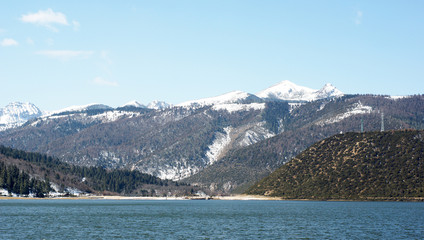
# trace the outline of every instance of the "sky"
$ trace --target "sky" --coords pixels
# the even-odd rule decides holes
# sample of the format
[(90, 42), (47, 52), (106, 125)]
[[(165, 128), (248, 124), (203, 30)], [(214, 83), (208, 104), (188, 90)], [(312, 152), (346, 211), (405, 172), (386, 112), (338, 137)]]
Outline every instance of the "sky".
[(33, 103), (46, 112), (72, 106), (99, 103), (117, 107), (133, 100), (146, 104), (156, 99), (174, 104), (196, 99), (216, 96), (235, 90), (256, 93), (284, 80), (288, 80), (302, 86), (318, 89), (329, 82), (345, 93), (403, 95), (424, 94), (424, 0), (397, 1), (386, 0), (306, 1), (234, 0), (106, 1), (0, 1), (0, 107), (16, 101)]

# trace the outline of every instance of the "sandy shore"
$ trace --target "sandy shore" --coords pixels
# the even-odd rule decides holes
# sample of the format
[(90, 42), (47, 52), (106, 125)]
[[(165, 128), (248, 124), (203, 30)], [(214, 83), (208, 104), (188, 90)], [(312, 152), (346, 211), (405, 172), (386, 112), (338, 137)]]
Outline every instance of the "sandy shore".
[[(38, 198), (16, 197), (10, 197), (0, 196), (0, 200), (21, 199), (25, 200), (46, 199), (46, 200), (51, 199), (59, 199), (82, 200), (86, 199), (99, 200), (194, 200), (198, 199), (205, 200), (205, 198), (193, 197), (140, 197), (118, 196), (95, 196), (73, 197), (67, 197), (45, 198)], [(251, 195), (232, 195), (230, 196), (216, 196), (210, 197), (206, 200), (283, 200), (281, 198)]]
[(272, 197), (257, 195), (231, 195), (229, 196), (214, 196), (213, 199), (220, 200), (282, 200), (282, 198), (278, 197)]
[(200, 197), (194, 197), (190, 196), (182, 197), (140, 197), (118, 196), (94, 196), (72, 197), (66, 197), (44, 198), (39, 198), (17, 197), (12, 197), (0, 196), (0, 200), (10, 200), (14, 199), (27, 200), (58, 200), (62, 199), (67, 200), (262, 200), (299, 201), (401, 201), (420, 202), (424, 202), (424, 197), (402, 198), (379, 198), (357, 199), (353, 200), (345, 199), (329, 199), (325, 200), (313, 199), (286, 199), (278, 197), (270, 197), (258, 195), (231, 195), (229, 196), (212, 196), (207, 199)]

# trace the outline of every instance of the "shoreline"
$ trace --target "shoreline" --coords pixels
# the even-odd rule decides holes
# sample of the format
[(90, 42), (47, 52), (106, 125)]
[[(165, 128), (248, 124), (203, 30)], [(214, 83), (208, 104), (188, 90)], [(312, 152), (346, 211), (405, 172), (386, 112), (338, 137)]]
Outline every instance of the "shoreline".
[(24, 197), (14, 197), (0, 196), (0, 200), (159, 200), (163, 201), (172, 200), (220, 200), (228, 201), (241, 200), (249, 201), (253, 200), (268, 201), (316, 201), (339, 202), (379, 202), (377, 201), (386, 202), (424, 202), (424, 197), (398, 198), (386, 198), (380, 197), (361, 199), (288, 199), (280, 197), (273, 197), (257, 195), (239, 195), (219, 196), (205, 197), (207, 198), (199, 197), (188, 196), (178, 197), (153, 197), (131, 196), (120, 196), (116, 195), (110, 196), (96, 196), (92, 196), (70, 197), (34, 198)]
[(166, 200), (225, 200), (284, 200), (278, 197), (271, 197), (255, 195), (240, 195), (222, 196), (204, 197), (206, 198), (200, 197), (187, 196), (179, 197), (153, 197), (131, 196), (120, 196), (116, 195), (110, 196), (96, 196), (92, 196), (70, 197), (51, 197), (41, 198), (19, 197), (14, 197), (0, 196), (0, 200)]

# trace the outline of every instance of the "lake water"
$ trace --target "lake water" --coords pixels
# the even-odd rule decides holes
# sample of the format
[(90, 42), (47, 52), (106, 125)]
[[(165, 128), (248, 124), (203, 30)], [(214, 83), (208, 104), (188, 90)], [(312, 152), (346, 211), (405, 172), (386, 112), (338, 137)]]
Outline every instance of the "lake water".
[(0, 200), (0, 239), (424, 239), (424, 203), (408, 202), (329, 202), (295, 201), (193, 201), (105, 200)]

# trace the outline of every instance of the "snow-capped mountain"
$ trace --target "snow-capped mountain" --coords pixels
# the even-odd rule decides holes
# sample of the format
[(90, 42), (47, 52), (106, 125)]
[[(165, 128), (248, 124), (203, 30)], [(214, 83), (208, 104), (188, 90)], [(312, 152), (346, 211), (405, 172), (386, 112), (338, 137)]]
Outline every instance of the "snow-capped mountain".
[(200, 107), (213, 105), (232, 104), (240, 104), (259, 103), (264, 101), (255, 95), (240, 91), (234, 91), (215, 97), (207, 98), (196, 100), (184, 102), (177, 105), (177, 106), (182, 107)]
[(338, 97), (343, 96), (343, 93), (330, 84), (326, 84), (322, 89), (317, 90), (302, 86), (297, 85), (289, 81), (286, 80), (279, 83), (256, 94), (259, 97), (264, 99), (273, 100), (301, 101), (312, 101), (325, 98), (334, 97)]
[(156, 101), (153, 101), (147, 105), (147, 108), (152, 109), (160, 110), (172, 107), (172, 105), (167, 103), (163, 101), (159, 101), (155, 100)]
[(340, 97), (344, 95), (343, 93), (331, 84), (330, 83), (326, 83), (321, 89), (316, 92), (316, 99), (323, 99), (333, 97)]
[(48, 114), (51, 115), (64, 113), (73, 112), (80, 112), (92, 110), (111, 110), (114, 108), (103, 104), (94, 103), (90, 104), (77, 106), (72, 106), (59, 110), (51, 112)]
[(143, 108), (147, 107), (142, 104), (134, 100), (132, 101), (131, 101), (121, 106), (120, 108), (132, 107), (139, 108)]
[(3, 108), (0, 108), (0, 131), (19, 126), (23, 124), (28, 120), (42, 116), (45, 113), (42, 111), (32, 103), (27, 103), (15, 102), (9, 104)]
[[(239, 111), (260, 110), (265, 108), (265, 101), (282, 100), (291, 101), (299, 103), (299, 102), (312, 101), (326, 98), (343, 96), (343, 93), (330, 84), (326, 84), (323, 88), (316, 90), (306, 87), (300, 86), (286, 80), (279, 83), (256, 94), (256, 95), (240, 91), (235, 91), (214, 97), (206, 98), (184, 102), (177, 105), (177, 107), (194, 108), (199, 108), (212, 105), (214, 110), (226, 110), (229, 112)], [(37, 108), (36, 106), (30, 103), (21, 103), (17, 102), (10, 104), (4, 108), (0, 108), (0, 131), (22, 125), (27, 121), (41, 116), (45, 117), (61, 115), (66, 115), (70, 113), (82, 112), (96, 110), (113, 112), (114, 108), (103, 104), (95, 103), (79, 106), (72, 106), (59, 110), (46, 113)], [(153, 101), (146, 106), (136, 101), (131, 101), (116, 109), (118, 110), (124, 108), (128, 111), (127, 115), (131, 115), (131, 108), (145, 108), (161, 110), (170, 108), (174, 106), (162, 101)], [(108, 121), (118, 118), (112, 117), (107, 117)], [(116, 116), (116, 113), (109, 113), (109, 115)]]
[(157, 100), (150, 102), (147, 106), (140, 103), (134, 100), (127, 103), (120, 107), (118, 108), (146, 108), (150, 109), (161, 110), (174, 106), (163, 101), (159, 101)]

